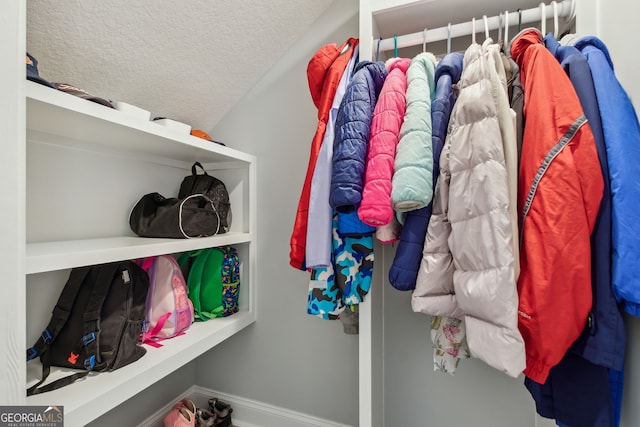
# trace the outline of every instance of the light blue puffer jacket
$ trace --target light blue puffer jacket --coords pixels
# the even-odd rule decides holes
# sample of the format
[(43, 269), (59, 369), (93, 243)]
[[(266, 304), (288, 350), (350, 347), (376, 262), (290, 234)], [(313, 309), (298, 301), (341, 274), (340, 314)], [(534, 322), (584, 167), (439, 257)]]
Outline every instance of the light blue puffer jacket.
[[(426, 207), (408, 212), (407, 213), (394, 259), (388, 275), (391, 285), (398, 290), (414, 290), (422, 255), (427, 228), (432, 211), (432, 206), (430, 202)], [(433, 174), (433, 181), (435, 185), (439, 172), (439, 159), (446, 136), (450, 115), (455, 102), (455, 94), (452, 85), (459, 81), (463, 66), (463, 53), (454, 52), (445, 56), (438, 64), (435, 72), (436, 90), (431, 110), (432, 130)]]
[[(433, 181), (432, 174), (433, 166), (431, 108), (431, 104), (435, 94), (435, 84), (434, 80), (436, 64), (436, 58), (432, 53), (424, 52), (413, 58), (407, 72), (407, 91), (406, 95), (407, 105), (404, 119), (400, 132), (400, 139), (397, 146), (392, 183), (391, 199), (395, 210), (400, 213), (422, 208), (428, 205), (433, 195)], [(402, 214), (398, 216), (399, 221), (403, 222)]]

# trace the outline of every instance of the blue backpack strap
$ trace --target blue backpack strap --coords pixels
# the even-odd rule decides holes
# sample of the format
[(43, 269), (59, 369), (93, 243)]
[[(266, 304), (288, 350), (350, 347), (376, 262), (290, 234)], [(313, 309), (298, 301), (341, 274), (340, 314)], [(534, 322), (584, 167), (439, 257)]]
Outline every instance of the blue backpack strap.
[[(52, 316), (49, 323), (35, 344), (31, 347), (27, 349), (27, 361), (34, 359), (40, 355), (42, 366), (42, 376), (40, 381), (27, 390), (27, 396), (40, 393), (46, 391), (44, 387), (38, 388), (46, 379), (50, 373), (50, 361), (48, 352), (50, 345), (60, 332), (66, 323), (70, 314), (79, 290), (89, 271), (89, 267), (73, 268), (52, 312)], [(82, 373), (82, 376), (86, 376), (86, 373)]]
[(31, 360), (43, 354), (62, 329), (66, 323), (74, 303), (79, 290), (89, 270), (89, 266), (80, 268), (75, 268), (71, 271), (68, 279), (52, 312), (52, 316), (49, 323), (35, 344), (27, 350), (27, 361)]
[(105, 367), (98, 352), (96, 339), (99, 329), (99, 322), (101, 317), (102, 307), (111, 287), (113, 280), (117, 274), (121, 275), (124, 284), (130, 284), (133, 279), (133, 273), (128, 267), (120, 268), (127, 263), (114, 262), (116, 263), (107, 264), (100, 266), (96, 280), (95, 285), (92, 290), (91, 297), (88, 302), (83, 316), (84, 323), (83, 330), (82, 345), (84, 346), (87, 357), (84, 362), (86, 371), (101, 370)]

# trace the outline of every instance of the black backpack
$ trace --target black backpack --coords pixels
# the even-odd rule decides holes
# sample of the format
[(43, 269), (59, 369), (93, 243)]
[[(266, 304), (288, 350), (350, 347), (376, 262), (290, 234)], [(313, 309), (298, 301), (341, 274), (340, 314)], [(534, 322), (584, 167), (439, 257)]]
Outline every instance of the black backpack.
[[(34, 346), (27, 350), (27, 362), (39, 356), (43, 366), (42, 379), (27, 390), (27, 395), (39, 394), (59, 388), (86, 376), (91, 372), (111, 371), (131, 363), (142, 357), (146, 351), (140, 344), (140, 338), (146, 313), (145, 306), (149, 285), (149, 278), (146, 272), (132, 261), (122, 261), (112, 263), (75, 268), (71, 270), (69, 277), (53, 310), (50, 322)], [(84, 370), (41, 387), (50, 372), (50, 365)]]
[[(181, 184), (179, 191), (178, 199), (183, 199), (191, 195), (198, 194), (202, 194), (208, 197), (212, 202), (220, 220), (220, 225), (216, 234), (222, 234), (228, 232), (230, 228), (232, 219), (232, 214), (229, 195), (225, 185), (221, 180), (207, 174), (203, 167), (199, 162), (195, 162), (191, 168), (192, 174), (184, 178)], [(204, 174), (197, 174), (196, 167), (200, 167)]]

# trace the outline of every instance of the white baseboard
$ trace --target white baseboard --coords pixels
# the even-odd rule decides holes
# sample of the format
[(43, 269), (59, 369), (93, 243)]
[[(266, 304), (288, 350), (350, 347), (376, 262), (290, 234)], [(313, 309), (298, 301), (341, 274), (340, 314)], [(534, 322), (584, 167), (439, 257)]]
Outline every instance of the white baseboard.
[(232, 419), (234, 427), (354, 427), (324, 419), (257, 401), (197, 386), (192, 386), (154, 414), (138, 425), (138, 427), (162, 427), (165, 414), (169, 412), (175, 403), (186, 397), (190, 398), (197, 407), (207, 407), (208, 399), (215, 396), (231, 404), (233, 411)]

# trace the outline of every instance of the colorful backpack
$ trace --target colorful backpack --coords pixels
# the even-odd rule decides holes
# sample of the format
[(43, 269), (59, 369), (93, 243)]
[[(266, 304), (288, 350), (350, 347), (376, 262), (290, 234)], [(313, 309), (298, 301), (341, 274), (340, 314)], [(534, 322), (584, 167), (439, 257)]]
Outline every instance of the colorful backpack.
[(217, 317), (225, 317), (237, 312), (240, 281), (240, 265), (237, 250), (230, 246), (224, 246), (183, 253), (178, 262), (187, 280), (189, 291), (189, 297), (193, 303), (196, 318), (204, 321)]
[(149, 274), (149, 290), (147, 294), (145, 328), (142, 335), (142, 342), (157, 347), (162, 346), (157, 341), (183, 334), (194, 321), (194, 308), (188, 296), (188, 290), (185, 279), (179, 265), (171, 255), (161, 255), (138, 259), (137, 263)]

